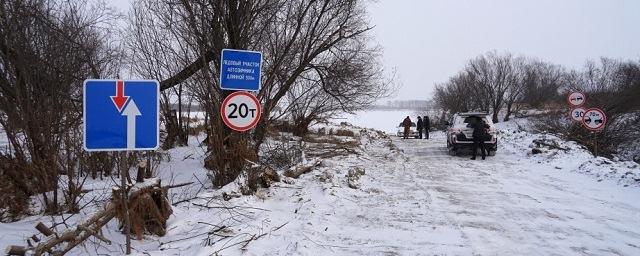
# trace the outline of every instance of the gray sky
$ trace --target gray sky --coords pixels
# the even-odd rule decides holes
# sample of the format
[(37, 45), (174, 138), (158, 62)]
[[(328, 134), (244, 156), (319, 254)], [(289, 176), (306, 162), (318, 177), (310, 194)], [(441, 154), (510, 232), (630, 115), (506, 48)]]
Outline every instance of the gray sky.
[[(376, 38), (384, 49), (384, 60), (386, 68), (396, 68), (399, 82), (403, 85), (397, 95), (396, 99), (429, 99), (435, 83), (443, 82), (462, 68), (469, 59), (491, 50), (535, 57), (572, 68), (580, 68), (587, 59), (596, 59), (602, 56), (617, 58), (640, 60), (640, 0), (380, 0), (369, 5), (370, 17)], [(112, 0), (113, 4), (123, 11), (128, 11), (130, 0)]]
[(601, 56), (640, 60), (640, 0), (454, 0), (381, 0), (370, 7), (371, 21), (376, 27), (374, 32), (379, 43), (383, 46), (386, 65), (397, 69), (402, 87), (397, 95), (397, 99), (423, 99), (430, 98), (435, 83), (445, 81), (463, 67), (468, 59), (491, 50), (508, 51), (517, 55), (536, 57), (572, 68), (581, 68), (587, 59), (597, 59)]

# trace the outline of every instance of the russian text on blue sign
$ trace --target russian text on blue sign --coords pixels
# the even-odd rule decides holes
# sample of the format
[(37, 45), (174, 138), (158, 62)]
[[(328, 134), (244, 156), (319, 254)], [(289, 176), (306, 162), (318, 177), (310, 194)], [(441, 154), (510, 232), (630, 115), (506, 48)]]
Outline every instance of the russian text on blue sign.
[(112, 151), (135, 150), (154, 150), (158, 148), (159, 142), (159, 83), (154, 80), (86, 80), (83, 87), (84, 125), (84, 148), (88, 151)]
[(259, 91), (261, 87), (261, 73), (262, 53), (253, 51), (230, 49), (223, 49), (221, 56), (220, 88), (224, 90), (238, 90)]

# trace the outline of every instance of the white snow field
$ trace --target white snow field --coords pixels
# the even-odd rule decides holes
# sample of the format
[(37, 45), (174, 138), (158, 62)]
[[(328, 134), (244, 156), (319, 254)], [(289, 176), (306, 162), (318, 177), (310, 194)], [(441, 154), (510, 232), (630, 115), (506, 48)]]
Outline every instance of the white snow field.
[[(570, 150), (558, 152), (549, 150), (537, 155), (529, 155), (531, 140), (543, 136), (520, 131), (517, 124), (525, 120), (499, 124), (500, 140), (498, 155), (483, 160), (470, 161), (468, 156), (447, 156), (444, 132), (433, 132), (430, 140), (403, 140), (366, 129), (359, 130), (360, 145), (355, 154), (322, 160), (321, 165), (297, 179), (287, 178), (267, 189), (260, 189), (255, 196), (244, 196), (225, 201), (221, 193), (237, 191), (237, 184), (231, 184), (218, 190), (196, 184), (184, 190), (171, 191), (174, 212), (168, 222), (167, 235), (161, 237), (149, 236), (133, 242), (135, 255), (457, 255), (640, 255), (640, 181), (630, 177), (640, 177), (640, 168), (634, 162), (614, 162), (601, 158), (595, 158), (573, 142), (562, 142)], [(207, 183), (202, 161), (205, 149), (197, 145), (198, 139), (192, 138), (190, 146), (170, 150), (171, 161), (162, 164), (159, 173), (165, 184), (199, 180)], [(76, 248), (70, 255), (122, 255), (124, 239), (117, 229), (117, 221), (112, 221), (103, 231), (103, 235), (115, 243), (108, 245), (92, 238), (85, 246)], [(32, 228), (39, 220), (50, 225), (51, 217), (35, 216), (14, 223), (0, 224), (0, 246), (19, 244), (36, 231)], [(374, 124), (380, 129), (386, 121), (394, 131), (398, 113), (391, 112), (377, 116)], [(349, 187), (347, 175), (358, 170), (365, 170), (356, 183), (357, 189)], [(197, 199), (179, 202), (196, 194)]]
[(406, 109), (408, 110), (386, 110), (364, 111), (360, 111), (352, 115), (348, 114), (343, 115), (340, 117), (333, 119), (334, 122), (347, 122), (356, 126), (374, 129), (390, 134), (395, 134), (397, 131), (397, 127), (403, 120), (406, 116), (410, 116), (411, 120), (416, 121), (417, 117), (418, 111)]

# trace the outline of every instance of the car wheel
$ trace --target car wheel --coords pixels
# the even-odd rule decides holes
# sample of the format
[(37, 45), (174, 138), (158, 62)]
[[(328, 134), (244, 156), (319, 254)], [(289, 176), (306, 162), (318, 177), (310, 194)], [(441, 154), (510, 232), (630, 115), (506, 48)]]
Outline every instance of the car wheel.
[(494, 150), (490, 150), (488, 153), (489, 156), (495, 156), (496, 155), (496, 151)]
[(457, 155), (457, 151), (453, 148), (449, 148), (448, 152), (450, 156), (455, 156)]

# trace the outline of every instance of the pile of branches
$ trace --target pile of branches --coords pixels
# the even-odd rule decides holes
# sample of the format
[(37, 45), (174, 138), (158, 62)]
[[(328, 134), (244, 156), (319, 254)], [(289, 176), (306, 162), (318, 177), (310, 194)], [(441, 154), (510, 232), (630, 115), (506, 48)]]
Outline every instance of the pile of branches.
[[(114, 188), (111, 201), (101, 210), (95, 213), (91, 217), (60, 233), (56, 232), (42, 223), (38, 223), (35, 227), (42, 235), (34, 235), (27, 239), (27, 246), (10, 245), (6, 249), (6, 255), (42, 255), (46, 253), (53, 255), (63, 255), (82, 243), (87, 239), (92, 236), (110, 245), (111, 241), (101, 235), (101, 229), (115, 217), (122, 224), (126, 216), (123, 203), (123, 191), (119, 188)], [(140, 240), (144, 234), (149, 234), (161, 236), (166, 233), (166, 222), (172, 211), (166, 195), (168, 189), (187, 185), (191, 183), (166, 186), (161, 186), (160, 179), (151, 179), (127, 188), (129, 210), (130, 230)], [(120, 229), (126, 232), (124, 229), (124, 225), (120, 225)]]

